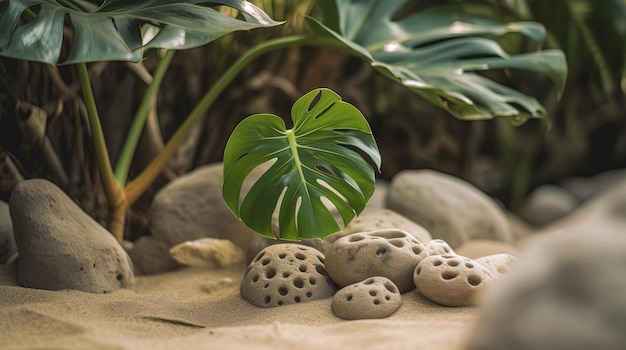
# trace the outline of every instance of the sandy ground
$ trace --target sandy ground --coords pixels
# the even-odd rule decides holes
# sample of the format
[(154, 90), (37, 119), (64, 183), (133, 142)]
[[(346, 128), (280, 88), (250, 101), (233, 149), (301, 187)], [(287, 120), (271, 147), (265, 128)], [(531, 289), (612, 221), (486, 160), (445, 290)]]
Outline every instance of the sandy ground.
[(63, 291), (49, 291), (10, 286), (0, 286), (0, 349), (151, 349), (322, 349), (461, 349), (478, 315), (479, 307), (456, 308), (441, 307), (426, 300), (415, 291), (404, 294), (402, 308), (389, 318), (378, 320), (344, 321), (334, 316), (330, 308), (331, 299), (327, 299), (267, 309), (252, 306), (239, 296), (239, 283), (245, 270), (244, 264), (218, 269), (186, 268), (175, 272), (152, 276), (138, 277), (135, 289), (100, 295), (71, 290)]

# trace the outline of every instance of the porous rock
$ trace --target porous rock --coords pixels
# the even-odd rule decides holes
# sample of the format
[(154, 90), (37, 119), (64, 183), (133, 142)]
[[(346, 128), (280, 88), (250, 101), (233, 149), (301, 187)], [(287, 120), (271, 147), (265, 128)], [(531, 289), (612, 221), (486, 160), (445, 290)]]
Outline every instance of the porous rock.
[(13, 190), (10, 201), (10, 212), (19, 253), (16, 276), (18, 284), (25, 287), (54, 290), (67, 289), (75, 289), (95, 293), (106, 293), (133, 286), (134, 277), (130, 258), (111, 234), (83, 211), (53, 183), (42, 179), (35, 179), (20, 182)]
[(495, 279), (499, 279), (501, 275), (506, 275), (511, 269), (516, 260), (515, 256), (505, 253), (490, 255), (474, 259), (474, 261), (480, 264), (488, 269), (493, 275)]
[(422, 243), (417, 240), (414, 236), (404, 231), (396, 229), (386, 229), (367, 232), (354, 233), (341, 237), (328, 246), (326, 254), (326, 270), (335, 283), (343, 287), (363, 280), (370, 277), (381, 276), (390, 279), (402, 293), (415, 289), (412, 279), (412, 273), (419, 262), (428, 254)]
[(169, 252), (173, 259), (180, 264), (189, 266), (206, 267), (210, 268), (227, 266), (244, 262), (246, 258), (245, 253), (241, 248), (233, 244), (230, 240), (210, 238), (204, 238), (196, 240), (181, 243), (171, 248)]
[(241, 283), (240, 290), (241, 296), (250, 303), (258, 307), (272, 307), (292, 304), (314, 300), (327, 298), (333, 295), (336, 290), (335, 286), (325, 270), (323, 254), (314, 248), (298, 244), (288, 243), (283, 243), (266, 247), (257, 255), (249, 265)]
[(422, 295), (433, 302), (446, 306), (469, 306), (476, 305), (484, 292), (495, 282), (492, 274), (487, 268), (468, 258), (456, 255), (436, 255), (424, 258), (416, 268), (413, 276), (414, 284)]
[[(156, 265), (166, 269), (170, 269), (175, 267), (168, 253), (169, 248), (186, 241), (207, 238), (228, 239), (245, 251), (249, 261), (262, 249), (270, 243), (268, 239), (258, 234), (244, 224), (234, 216), (225, 203), (222, 196), (223, 170), (223, 163), (216, 163), (198, 168), (172, 181), (158, 192), (153, 201), (150, 211), (150, 229), (154, 240), (163, 242), (163, 244), (152, 243), (148, 245), (138, 245), (131, 254), (135, 259), (138, 270), (145, 273), (148, 271), (152, 273), (161, 272), (153, 267)], [(155, 256), (151, 249), (155, 246), (160, 246), (161, 257), (167, 262), (159, 263), (143, 256)], [(244, 181), (243, 191), (247, 190), (252, 184), (248, 181)], [(255, 173), (263, 170), (258, 168)]]
[(15, 241), (13, 232), (13, 228), (10, 216), (9, 206), (5, 201), (0, 201), (0, 264), (5, 264), (17, 254), (17, 247)]
[(456, 255), (455, 251), (451, 248), (449, 244), (443, 240), (439, 239), (434, 239), (424, 244), (429, 256), (432, 255)]
[(431, 240), (430, 234), (424, 227), (389, 209), (370, 207), (366, 207), (359, 215), (356, 219), (355, 219), (339, 233), (337, 237), (357, 232), (362, 232), (386, 229), (398, 229), (409, 233), (418, 239), (420, 242), (425, 243)]
[(396, 285), (390, 280), (384, 277), (372, 277), (363, 281), (352, 284), (343, 288), (336, 293), (332, 300), (331, 306), (332, 310), (337, 317), (347, 320), (366, 319), (376, 319), (388, 317), (396, 312), (400, 307), (402, 303), (401, 295)]
[(479, 238), (492, 239), (510, 242), (513, 238), (510, 226), (505, 216), (498, 206), (496, 202), (471, 184), (458, 178), (430, 170), (404, 170), (393, 177), (387, 198), (387, 208), (391, 209), (424, 227), (434, 238), (444, 239), (454, 249), (467, 240)]

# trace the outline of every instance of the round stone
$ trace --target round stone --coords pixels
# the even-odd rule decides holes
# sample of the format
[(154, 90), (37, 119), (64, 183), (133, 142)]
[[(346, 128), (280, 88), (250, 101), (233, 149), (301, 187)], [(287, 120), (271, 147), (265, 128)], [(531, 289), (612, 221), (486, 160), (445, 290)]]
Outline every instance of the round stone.
[(468, 258), (456, 255), (436, 255), (424, 258), (416, 268), (413, 277), (414, 283), (421, 294), (428, 299), (436, 303), (446, 306), (469, 306), (476, 305), (479, 297), (494, 281), (493, 275), (487, 268)]
[(332, 296), (336, 290), (324, 267), (324, 255), (314, 248), (298, 244), (285, 243), (268, 246), (261, 251), (249, 265), (241, 283), (240, 290), (241, 296), (250, 303), (258, 307), (272, 307), (297, 303), (326, 298)]
[(347, 320), (366, 319), (376, 319), (388, 317), (396, 312), (402, 304), (401, 295), (396, 285), (390, 280), (384, 277), (372, 277), (363, 281), (352, 284), (345, 287), (338, 291), (333, 298), (331, 305), (332, 310), (337, 317)]
[(349, 234), (338, 239), (329, 245), (326, 254), (326, 270), (335, 283), (342, 287), (365, 280), (370, 277), (380, 276), (388, 278), (397, 286), (402, 294), (415, 288), (412, 279), (413, 272), (418, 263), (429, 254), (422, 244), (412, 235), (402, 230), (394, 229), (386, 229), (374, 231)]

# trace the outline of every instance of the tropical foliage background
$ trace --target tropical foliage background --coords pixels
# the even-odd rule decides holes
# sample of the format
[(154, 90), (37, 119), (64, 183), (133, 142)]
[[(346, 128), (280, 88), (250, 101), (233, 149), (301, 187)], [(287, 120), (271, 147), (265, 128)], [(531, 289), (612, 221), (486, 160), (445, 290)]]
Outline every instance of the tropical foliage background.
[[(506, 51), (532, 52), (542, 45), (542, 49), (562, 49), (566, 56), (569, 72), (563, 88), (546, 74), (517, 70), (477, 73), (537, 98), (545, 108), (545, 119), (531, 119), (519, 126), (504, 118), (467, 122), (432, 104), (433, 95), (419, 95), (376, 72), (368, 61), (348, 54), (340, 48), (302, 47), (285, 49), (260, 57), (241, 73), (215, 103), (202, 123), (191, 135), (148, 194), (135, 204), (127, 222), (133, 236), (142, 235), (146, 229), (147, 207), (154, 192), (166, 182), (200, 165), (221, 160), (228, 136), (244, 117), (259, 112), (287, 116), (294, 101), (307, 92), (319, 87), (331, 88), (361, 111), (368, 119), (382, 155), (381, 179), (390, 179), (400, 170), (412, 168), (432, 168), (468, 179), (515, 211), (530, 190), (541, 184), (556, 182), (567, 176), (585, 176), (626, 165), (626, 2), (622, 0), (469, 0), (484, 21), (536, 21), (546, 28), (547, 39), (543, 45), (511, 32), (497, 39)], [(63, 65), (56, 71), (44, 64), (0, 57), (0, 199), (7, 200), (11, 177), (16, 171), (26, 177), (48, 177), (61, 184), (94, 217), (105, 220), (107, 207), (94, 156), (87, 146), (89, 131), (82, 116), (78, 80), (73, 70)], [(143, 134), (131, 174), (143, 168), (181, 123), (194, 104), (228, 66), (248, 48), (271, 38), (301, 32), (307, 24), (306, 14), (319, 19), (319, 9), (312, 0), (252, 0), (275, 20), (287, 20), (283, 26), (229, 34), (205, 46), (176, 53), (159, 97), (158, 123)], [(118, 156), (133, 114), (146, 88), (139, 66), (122, 62), (105, 62), (91, 65), (94, 89), (113, 163)], [(46, 110), (46, 139), (28, 132), (28, 126), (20, 122), (33, 112), (27, 107), (15, 109), (15, 100), (27, 101)], [(422, 0), (406, 11), (421, 11), (435, 4), (455, 6), (459, 0)], [(152, 72), (158, 62), (156, 50), (142, 63)], [(531, 113), (534, 105), (521, 100), (508, 105)], [(55, 150), (59, 160), (56, 165), (50, 150)], [(480, 60), (481, 55), (466, 58)]]

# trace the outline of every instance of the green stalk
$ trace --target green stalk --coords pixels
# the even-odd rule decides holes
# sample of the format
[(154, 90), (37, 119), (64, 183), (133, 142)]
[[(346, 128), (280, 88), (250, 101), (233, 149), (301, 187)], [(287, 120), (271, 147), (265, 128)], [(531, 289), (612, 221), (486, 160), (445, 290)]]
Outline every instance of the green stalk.
[(161, 152), (135, 179), (128, 183), (125, 189), (126, 197), (129, 204), (133, 203), (146, 191), (163, 169), (179, 147), (184, 142), (191, 131), (202, 119), (208, 109), (225, 88), (236, 76), (239, 72), (249, 65), (251, 61), (264, 54), (281, 48), (305, 45), (318, 45), (324, 42), (324, 39), (319, 39), (304, 35), (295, 35), (271, 40), (260, 44), (248, 51), (230, 66), (229, 68), (213, 86), (207, 92), (193, 111), (191, 112), (183, 123), (167, 143)]
[(86, 107), (97, 160), (106, 196), (109, 203), (111, 216), (109, 219), (109, 229), (121, 243), (124, 227), (125, 211), (128, 206), (121, 187), (117, 182), (113, 173), (107, 148), (99, 118), (87, 68), (85, 63), (78, 63), (77, 68), (83, 97)]
[(134, 117), (132, 124), (121, 152), (115, 170), (115, 177), (118, 183), (123, 187), (126, 183), (128, 174), (137, 145), (151, 107), (156, 99), (161, 83), (167, 71), (175, 52), (174, 50), (169, 50), (160, 61), (154, 75), (153, 79), (145, 93)]

